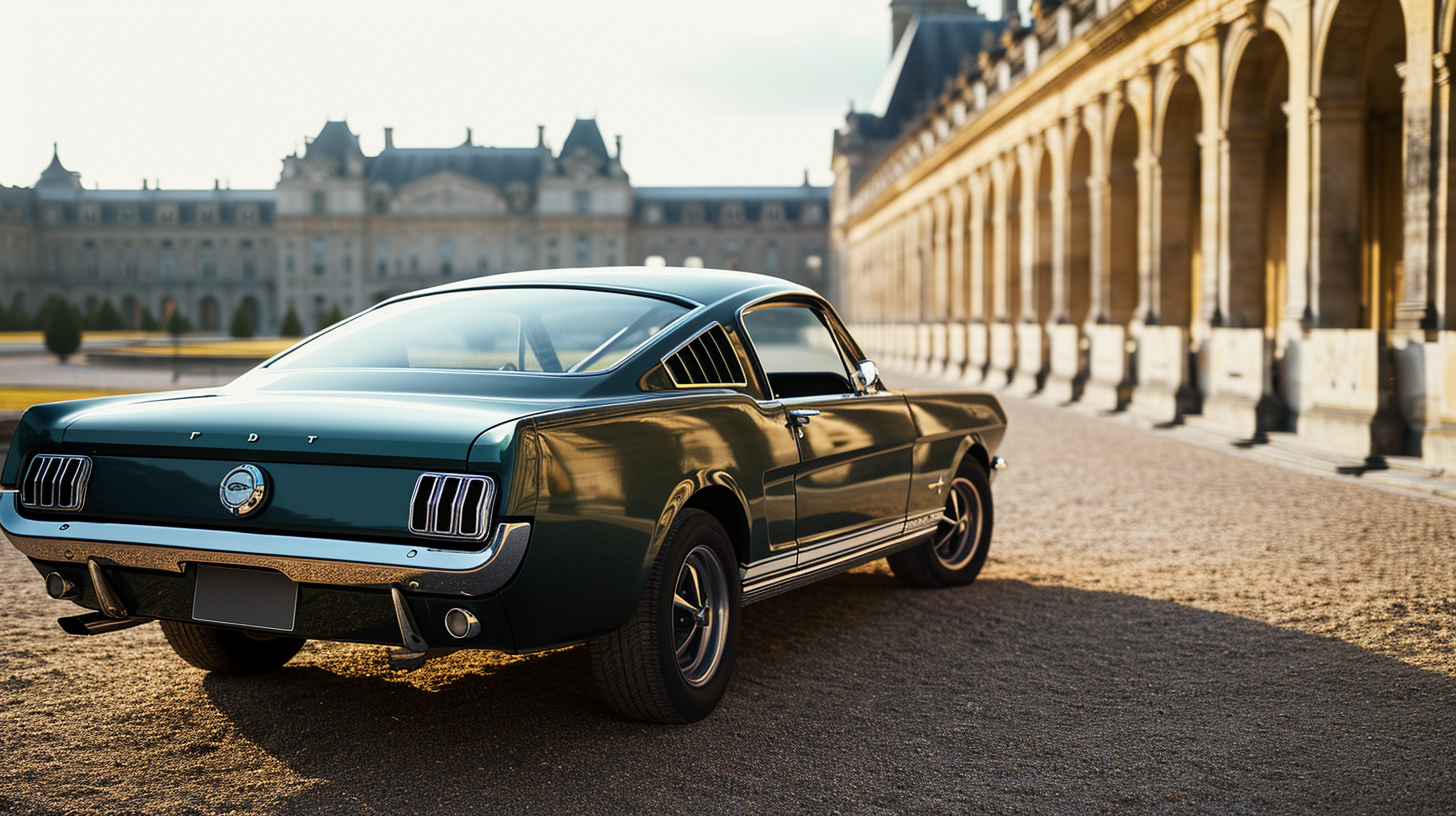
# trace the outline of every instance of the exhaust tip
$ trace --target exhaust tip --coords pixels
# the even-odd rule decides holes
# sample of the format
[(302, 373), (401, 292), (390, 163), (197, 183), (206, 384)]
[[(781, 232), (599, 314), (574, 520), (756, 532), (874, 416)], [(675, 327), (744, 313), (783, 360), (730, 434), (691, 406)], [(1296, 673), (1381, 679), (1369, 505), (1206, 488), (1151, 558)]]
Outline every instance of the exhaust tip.
[(451, 636), (457, 639), (467, 639), (479, 635), (481, 631), (481, 626), (477, 617), (471, 611), (461, 608), (453, 608), (447, 612), (444, 618), (444, 624), (447, 631)]
[(75, 600), (80, 598), (81, 594), (80, 588), (74, 583), (56, 572), (50, 572), (45, 579), (47, 593), (51, 598), (59, 600)]

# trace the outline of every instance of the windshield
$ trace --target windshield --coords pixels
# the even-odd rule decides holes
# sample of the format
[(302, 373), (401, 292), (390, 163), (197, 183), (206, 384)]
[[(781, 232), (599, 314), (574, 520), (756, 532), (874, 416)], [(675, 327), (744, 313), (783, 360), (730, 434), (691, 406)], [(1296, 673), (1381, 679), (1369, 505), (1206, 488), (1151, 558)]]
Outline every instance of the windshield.
[(595, 290), (543, 287), (486, 289), (444, 293), (403, 300), (366, 313), (298, 347), (270, 365), (271, 369), (332, 368), (392, 368), (522, 371), (553, 373), (593, 372), (608, 369), (690, 310), (678, 303), (640, 295)]

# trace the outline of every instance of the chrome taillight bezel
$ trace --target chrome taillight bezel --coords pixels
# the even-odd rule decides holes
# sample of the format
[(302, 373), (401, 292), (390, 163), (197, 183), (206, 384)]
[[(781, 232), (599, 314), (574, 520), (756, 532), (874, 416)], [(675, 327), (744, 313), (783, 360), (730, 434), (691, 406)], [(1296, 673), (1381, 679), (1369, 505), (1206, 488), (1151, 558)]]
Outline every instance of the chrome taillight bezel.
[[(409, 503), (408, 528), (411, 535), (448, 540), (481, 541), (487, 539), (495, 495), (495, 483), (489, 476), (433, 472), (425, 472), (418, 477)], [(442, 511), (446, 513), (445, 522), (441, 522)]]
[[(92, 458), (82, 455), (56, 454), (35, 454), (28, 462), (18, 485), (19, 504), (25, 509), (49, 512), (80, 512), (84, 506), (93, 466)], [(63, 482), (70, 493), (70, 502), (59, 502), (59, 489)], [(51, 501), (46, 500), (48, 490)]]

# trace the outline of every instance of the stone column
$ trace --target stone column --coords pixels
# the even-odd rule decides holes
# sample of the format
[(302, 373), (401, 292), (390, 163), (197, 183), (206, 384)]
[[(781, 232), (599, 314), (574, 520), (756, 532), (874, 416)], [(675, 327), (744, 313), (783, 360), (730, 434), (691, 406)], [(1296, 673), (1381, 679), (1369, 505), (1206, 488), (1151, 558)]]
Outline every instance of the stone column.
[(1008, 274), (1018, 276), (1020, 281), (1020, 295), (1019, 314), (1009, 316), (1013, 322), (1026, 323), (1035, 323), (1037, 298), (1035, 271), (1037, 251), (1037, 163), (1035, 159), (1037, 151), (1033, 144), (1024, 142), (1016, 147), (1015, 159), (1020, 167), (1021, 190), (1018, 211), (1015, 215), (1019, 220), (1019, 269), (1008, 270)]
[[(1311, 216), (1315, 226), (1311, 248), (1311, 309), (1316, 326), (1352, 328), (1359, 325), (1359, 297), (1362, 262), (1362, 229), (1360, 208), (1350, 203), (1360, 201), (1365, 162), (1365, 106), (1363, 98), (1334, 99), (1322, 98), (1311, 101), (1312, 145), (1317, 146), (1317, 172), (1313, 177)], [(1349, 157), (1349, 160), (1326, 160), (1326, 157)]]
[(1047, 131), (1046, 140), (1047, 148), (1052, 151), (1051, 212), (1051, 308), (1048, 322), (1055, 324), (1068, 322), (1068, 263), (1070, 219), (1069, 181), (1068, 177), (1070, 162), (1069, 149), (1073, 140), (1067, 137), (1067, 123), (1063, 121)]
[(1394, 329), (1398, 331), (1439, 330), (1436, 306), (1431, 296), (1435, 289), (1431, 284), (1431, 258), (1433, 165), (1432, 144), (1433, 130), (1432, 111), (1434, 84), (1434, 66), (1431, 61), (1430, 26), (1422, 26), (1411, 36), (1424, 42), (1413, 42), (1408, 49), (1409, 59), (1396, 67), (1402, 79), (1402, 96), (1405, 139), (1405, 171), (1403, 212), (1404, 230), (1404, 285), (1394, 309)]

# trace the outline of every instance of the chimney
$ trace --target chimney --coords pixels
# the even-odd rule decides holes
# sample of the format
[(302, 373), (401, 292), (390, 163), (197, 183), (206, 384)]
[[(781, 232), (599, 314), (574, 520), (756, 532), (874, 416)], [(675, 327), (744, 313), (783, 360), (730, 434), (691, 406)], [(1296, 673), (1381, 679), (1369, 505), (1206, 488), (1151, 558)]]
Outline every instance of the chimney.
[(545, 147), (544, 136), (545, 125), (538, 125), (538, 141), (537, 148)]
[(143, 182), (142, 190), (147, 190), (149, 189), (148, 185), (148, 181), (144, 177)]
[(215, 177), (214, 182), (214, 191), (221, 189), (220, 179)]
[(393, 127), (384, 127), (384, 147), (386, 150), (394, 148), (393, 139)]
[(616, 153), (615, 158), (620, 164), (622, 148), (622, 136), (618, 133), (615, 137), (615, 141)]
[(808, 168), (805, 168), (803, 174), (803, 180), (802, 187), (810, 187), (810, 173)]
[(466, 145), (473, 145), (473, 128), (467, 127), (466, 137), (465, 142)]

